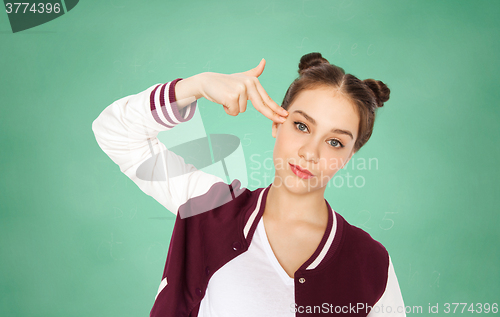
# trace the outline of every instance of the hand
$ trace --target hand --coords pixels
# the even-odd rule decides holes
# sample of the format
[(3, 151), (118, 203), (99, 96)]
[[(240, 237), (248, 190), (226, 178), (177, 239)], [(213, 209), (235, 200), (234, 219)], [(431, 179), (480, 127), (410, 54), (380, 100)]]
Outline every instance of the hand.
[(265, 66), (265, 61), (263, 58), (258, 66), (245, 72), (230, 74), (224, 74), (209, 72), (200, 74), (200, 94), (207, 99), (213, 102), (223, 105), (226, 113), (233, 116), (246, 111), (247, 100), (250, 100), (255, 108), (266, 117), (278, 123), (283, 123), (288, 115), (287, 111), (281, 107), (269, 97), (257, 78), (262, 74)]

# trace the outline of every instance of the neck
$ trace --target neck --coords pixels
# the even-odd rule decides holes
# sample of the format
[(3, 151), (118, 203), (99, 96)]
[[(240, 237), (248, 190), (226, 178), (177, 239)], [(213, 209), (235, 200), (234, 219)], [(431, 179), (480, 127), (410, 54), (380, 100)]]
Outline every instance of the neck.
[(318, 190), (301, 194), (294, 193), (288, 190), (288, 188), (282, 184), (277, 187), (274, 182), (270, 188), (266, 200), (266, 204), (264, 213), (266, 217), (275, 219), (281, 221), (303, 221), (316, 223), (319, 222), (321, 223), (328, 219), (328, 209), (324, 197), (324, 190)]

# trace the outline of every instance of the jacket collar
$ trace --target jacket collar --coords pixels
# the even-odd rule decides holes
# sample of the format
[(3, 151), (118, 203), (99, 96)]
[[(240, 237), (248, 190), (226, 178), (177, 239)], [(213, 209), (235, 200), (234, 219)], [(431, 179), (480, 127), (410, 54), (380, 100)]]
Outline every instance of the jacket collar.
[[(327, 226), (324, 234), (317, 248), (310, 258), (298, 269), (301, 270), (313, 270), (326, 259), (328, 259), (332, 257), (338, 247), (342, 233), (343, 221), (342, 217), (336, 213), (325, 199), (329, 213)], [(257, 202), (254, 208), (250, 210), (250, 215), (246, 219), (243, 231), (244, 236), (249, 246), (258, 223), (263, 215), (266, 203), (266, 199), (272, 183), (265, 188), (256, 189), (255, 194), (258, 195)]]

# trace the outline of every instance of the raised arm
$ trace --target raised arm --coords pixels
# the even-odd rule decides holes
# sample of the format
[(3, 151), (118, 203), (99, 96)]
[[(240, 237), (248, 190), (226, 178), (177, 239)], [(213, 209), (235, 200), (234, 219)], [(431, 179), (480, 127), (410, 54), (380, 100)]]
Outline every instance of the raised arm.
[(182, 123), (191, 119), (196, 109), (196, 100), (202, 97), (223, 105), (226, 112), (234, 116), (246, 110), (247, 100), (251, 100), (256, 109), (269, 118), (278, 122), (283, 122), (287, 112), (271, 100), (256, 78), (262, 73), (265, 64), (263, 59), (259, 66), (246, 72), (228, 75), (208, 72), (199, 74), (185, 79), (178, 79), (162, 84), (156, 84), (137, 94), (125, 97), (114, 102), (105, 109), (91, 125), (99, 146), (140, 189), (152, 197), (173, 213), (177, 214), (179, 207), (190, 199), (205, 194), (215, 183), (224, 182), (219, 177), (197, 170), (193, 165), (185, 163), (183, 158), (169, 150), (157, 138), (158, 132), (169, 130)]
[(194, 96), (179, 101), (179, 109), (175, 97), (175, 85), (183, 80), (177, 79), (163, 84), (156, 84), (137, 94), (128, 96), (118, 100), (107, 107), (92, 124), (92, 128), (99, 146), (140, 189), (176, 215), (179, 207), (192, 197), (204, 194), (214, 183), (223, 181), (219, 178), (198, 170), (192, 165), (185, 163), (183, 158), (168, 150), (165, 145), (158, 140), (157, 136), (160, 131), (167, 131), (182, 123), (191, 119), (196, 109), (196, 100)]

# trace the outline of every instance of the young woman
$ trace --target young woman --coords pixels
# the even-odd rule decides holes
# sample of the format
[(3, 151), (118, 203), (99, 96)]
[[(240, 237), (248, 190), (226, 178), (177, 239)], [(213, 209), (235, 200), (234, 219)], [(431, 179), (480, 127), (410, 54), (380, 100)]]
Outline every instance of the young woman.
[[(176, 215), (176, 219), (161, 283), (150, 316), (305, 316), (329, 314), (345, 314), (351, 316), (405, 316), (402, 297), (391, 260), (385, 248), (364, 231), (350, 224), (330, 207), (323, 195), (328, 182), (370, 138), (377, 108), (389, 99), (389, 90), (384, 83), (371, 79), (361, 80), (330, 63), (317, 52), (303, 55), (299, 64), (299, 76), (290, 86), (280, 107), (271, 99), (257, 79), (264, 71), (265, 59), (253, 70), (228, 75), (209, 72), (153, 86), (138, 94), (125, 97), (108, 106), (93, 123), (92, 127), (100, 147), (141, 189)], [(270, 186), (252, 191), (241, 187), (238, 179), (228, 184), (218, 177), (202, 172), (165, 147), (156, 135), (192, 118), (196, 108), (196, 100), (202, 97), (222, 105), (227, 114), (234, 116), (246, 111), (248, 99), (257, 110), (272, 121), (272, 136), (276, 139), (273, 156), (276, 176)]]

